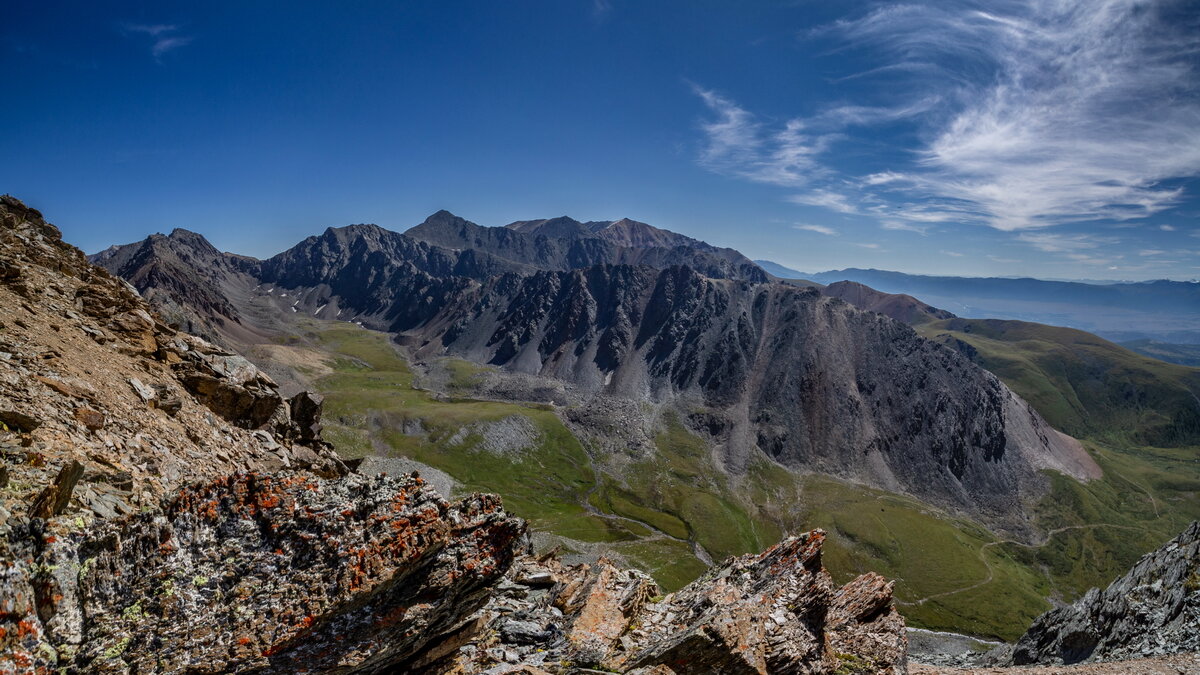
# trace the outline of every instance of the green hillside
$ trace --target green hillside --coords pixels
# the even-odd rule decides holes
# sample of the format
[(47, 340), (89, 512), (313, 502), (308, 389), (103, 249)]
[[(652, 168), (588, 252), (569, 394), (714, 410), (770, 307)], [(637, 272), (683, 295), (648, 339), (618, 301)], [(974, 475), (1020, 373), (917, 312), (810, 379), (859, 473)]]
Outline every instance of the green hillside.
[(1084, 331), (1019, 321), (956, 318), (915, 326), (920, 334), (958, 349), (1003, 380), (1009, 387), (1032, 404), (1052, 426), (1076, 437), (1102, 439), (1116, 443), (1170, 447), (1200, 445), (1200, 369), (1171, 364), (1136, 353)]

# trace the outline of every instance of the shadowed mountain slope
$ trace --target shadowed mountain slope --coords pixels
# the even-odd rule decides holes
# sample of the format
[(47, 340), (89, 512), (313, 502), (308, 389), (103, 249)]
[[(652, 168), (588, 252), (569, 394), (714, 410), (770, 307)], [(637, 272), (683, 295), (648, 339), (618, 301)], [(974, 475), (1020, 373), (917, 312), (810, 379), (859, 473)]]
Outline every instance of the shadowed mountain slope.
[(786, 284), (709, 279), (681, 266), (662, 271), (630, 266), (598, 266), (569, 272), (544, 272), (528, 277), (502, 276), (472, 290), (405, 337), (424, 354), (449, 353), (516, 371), (566, 380), (584, 389), (617, 396), (669, 401), (704, 418), (716, 437), (726, 466), (735, 472), (748, 463), (755, 448), (788, 467), (847, 476), (951, 506), (1003, 519), (1020, 511), (1020, 497), (1036, 495), (1044, 485), (1036, 470), (1050, 467), (1083, 479), (1097, 475), (1097, 468), (1074, 441), (1055, 432), (993, 376), (952, 351), (929, 342), (898, 321)]

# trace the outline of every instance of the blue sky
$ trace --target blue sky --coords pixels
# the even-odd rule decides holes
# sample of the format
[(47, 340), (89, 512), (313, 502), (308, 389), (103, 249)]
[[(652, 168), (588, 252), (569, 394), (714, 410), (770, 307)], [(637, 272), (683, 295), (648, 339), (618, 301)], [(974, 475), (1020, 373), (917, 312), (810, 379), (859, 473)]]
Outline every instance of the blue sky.
[(222, 249), (266, 257), (330, 226), (369, 221), (400, 231), (442, 208), (487, 225), (566, 214), (584, 220), (631, 217), (809, 271), (858, 266), (922, 273), (1107, 279), (1200, 278), (1200, 10), (1194, 2), (1122, 0), (991, 2), (744, 2), (592, 0), (307, 3), (69, 3), (14, 0), (0, 25), (0, 59), (8, 95), (0, 111), (0, 188), (43, 210), (71, 241), (89, 252), (177, 227), (200, 231)]

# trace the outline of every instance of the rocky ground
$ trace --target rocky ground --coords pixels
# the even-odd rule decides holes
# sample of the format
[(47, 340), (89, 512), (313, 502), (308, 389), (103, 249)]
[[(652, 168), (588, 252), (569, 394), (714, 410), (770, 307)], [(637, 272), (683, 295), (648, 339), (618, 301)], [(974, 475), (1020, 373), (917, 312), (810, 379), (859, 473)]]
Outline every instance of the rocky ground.
[(1200, 672), (1200, 653), (1183, 653), (1149, 658), (1063, 666), (1026, 666), (1004, 667), (960, 668), (911, 664), (909, 668), (910, 675), (1193, 675)]

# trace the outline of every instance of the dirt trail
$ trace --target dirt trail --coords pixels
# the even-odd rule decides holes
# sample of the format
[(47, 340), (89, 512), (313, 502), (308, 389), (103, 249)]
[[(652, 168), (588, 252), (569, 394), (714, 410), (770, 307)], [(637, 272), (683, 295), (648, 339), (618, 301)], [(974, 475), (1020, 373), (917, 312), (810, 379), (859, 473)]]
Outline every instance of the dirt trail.
[(591, 503), (591, 498), (600, 488), (601, 474), (590, 452), (585, 449), (594, 478), (592, 486), (580, 501), (582, 507), (590, 514), (604, 519), (634, 523), (650, 530), (654, 535), (650, 537), (642, 537), (641, 541), (652, 541), (662, 539), (668, 539), (688, 545), (696, 557), (707, 566), (712, 566), (714, 563), (710, 555), (698, 541), (679, 538), (669, 534), (644, 521), (633, 518), (602, 512)]
[(1111, 524), (1087, 524), (1060, 527), (1049, 531), (1040, 543), (1031, 544), (1009, 539), (989, 542), (981, 546), (978, 551), (979, 558), (988, 570), (987, 577), (982, 581), (960, 588), (931, 595), (912, 601), (896, 601), (896, 604), (904, 606), (920, 606), (930, 600), (949, 596), (973, 590), (992, 582), (995, 572), (985, 554), (986, 549), (1001, 544), (1011, 544), (1027, 548), (1036, 548), (1045, 545), (1052, 538), (1059, 533), (1071, 530), (1093, 529), (1103, 527), (1109, 527), (1119, 529), (1137, 530), (1137, 527)]

